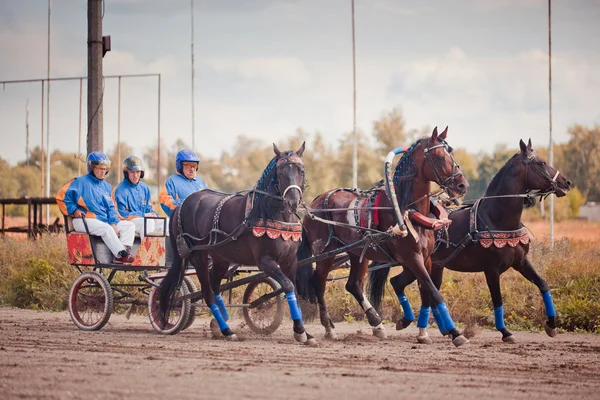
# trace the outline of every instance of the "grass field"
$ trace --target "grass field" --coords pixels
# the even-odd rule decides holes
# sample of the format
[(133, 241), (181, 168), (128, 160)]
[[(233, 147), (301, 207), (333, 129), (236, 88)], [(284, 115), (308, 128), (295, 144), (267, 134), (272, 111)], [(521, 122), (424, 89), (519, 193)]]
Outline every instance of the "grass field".
[[(552, 250), (549, 245), (549, 224), (543, 221), (526, 223), (534, 236), (530, 252), (530, 258), (541, 276), (549, 282), (559, 317), (559, 328), (572, 331), (582, 330), (600, 333), (600, 223), (577, 220), (556, 222), (555, 227), (555, 245)], [(36, 241), (29, 241), (22, 235), (7, 235), (0, 243), (0, 305), (49, 310), (66, 310), (69, 289), (78, 271), (69, 265), (65, 239), (64, 235), (47, 235)], [(454, 319), (466, 325), (477, 324), (493, 328), (493, 309), (488, 289), (483, 274), (464, 274), (446, 271), (441, 291)], [(500, 278), (508, 329), (539, 329), (545, 321), (543, 303), (537, 288), (511, 269)], [(364, 314), (353, 297), (345, 291), (345, 279), (328, 284), (326, 297), (331, 317), (336, 321), (363, 320)], [(388, 284), (383, 304), (382, 317), (395, 322), (401, 315), (399, 304)], [(414, 286), (407, 288), (407, 294), (416, 312), (420, 305), (418, 289)], [(137, 281), (137, 273), (132, 273), (120, 279)], [(7, 219), (7, 222), (22, 224), (24, 219)], [(400, 268), (394, 268), (390, 276), (400, 273)], [(348, 270), (340, 270), (339, 274), (347, 274)]]

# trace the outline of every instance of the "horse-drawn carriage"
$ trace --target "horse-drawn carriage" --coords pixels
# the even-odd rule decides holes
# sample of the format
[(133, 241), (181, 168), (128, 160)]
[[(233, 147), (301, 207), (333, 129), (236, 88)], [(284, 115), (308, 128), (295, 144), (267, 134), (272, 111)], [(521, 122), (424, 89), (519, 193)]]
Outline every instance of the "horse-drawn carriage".
[[(85, 234), (74, 230), (71, 217), (65, 217), (65, 227), (70, 264), (80, 271), (70, 290), (68, 304), (71, 317), (76, 326), (83, 330), (92, 331), (101, 329), (109, 320), (116, 306), (128, 306), (127, 315), (137, 306), (147, 306), (149, 318), (152, 326), (156, 331), (165, 334), (173, 334), (191, 326), (201, 305), (198, 301), (202, 298), (191, 276), (196, 272), (192, 269), (186, 270), (183, 282), (177, 294), (176, 304), (171, 310), (166, 324), (159, 324), (157, 314), (159, 303), (157, 289), (169, 266), (172, 250), (165, 234), (167, 221), (164, 217), (146, 217), (164, 225), (160, 233), (146, 232), (142, 239), (137, 235), (130, 253), (135, 255), (132, 264), (118, 264), (113, 262), (113, 255), (100, 237), (91, 235), (84, 218)], [(278, 289), (277, 283), (253, 266), (234, 265), (230, 268), (226, 276), (227, 282), (222, 285), (222, 292), (229, 292), (229, 306), (242, 307), (245, 321), (250, 328), (257, 333), (266, 334), (274, 332), (283, 320), (283, 301), (280, 296), (271, 297), (263, 301), (255, 301), (266, 294), (271, 293)], [(246, 285), (241, 304), (233, 304), (231, 293), (232, 289)], [(137, 272), (126, 277), (126, 272)]]

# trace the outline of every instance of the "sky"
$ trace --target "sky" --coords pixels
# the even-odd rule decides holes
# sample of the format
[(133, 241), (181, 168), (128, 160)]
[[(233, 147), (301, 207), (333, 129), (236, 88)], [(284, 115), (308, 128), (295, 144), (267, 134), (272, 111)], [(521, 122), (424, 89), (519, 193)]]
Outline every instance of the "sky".
[[(519, 139), (531, 138), (535, 148), (549, 146), (548, 79), (548, 2), (539, 0), (439, 0), (424, 2), (397, 0), (355, 0), (357, 128), (370, 135), (374, 120), (396, 107), (402, 108), (408, 129), (449, 125), (448, 143), (473, 153), (490, 152), (500, 143), (516, 149)], [(295, 133), (298, 127), (310, 133), (321, 132), (333, 146), (353, 127), (351, 0), (194, 0), (195, 149), (205, 157), (215, 158), (232, 149), (239, 134), (270, 144)], [(192, 145), (191, 68), (191, 0), (104, 0), (103, 34), (112, 36), (112, 49), (104, 58), (104, 75), (161, 73), (161, 137), (169, 148), (180, 138)], [(568, 142), (568, 127), (576, 123), (591, 126), (600, 123), (600, 51), (600, 0), (565, 0), (552, 3), (552, 78), (553, 136), (556, 143)], [(46, 0), (1, 0), (0, 5), (0, 81), (43, 78), (47, 76), (48, 4)], [(30, 149), (41, 144), (41, 83), (0, 85), (0, 157), (13, 165), (26, 157), (26, 109), (29, 102)], [(75, 77), (87, 75), (87, 1), (78, 0), (52, 1), (50, 77)], [(121, 140), (133, 146), (137, 154), (156, 143), (158, 127), (158, 78), (121, 78)], [(50, 148), (77, 153), (79, 147), (79, 80), (50, 84)], [(118, 79), (104, 79), (104, 151), (112, 151), (118, 139)], [(81, 152), (85, 153), (87, 127), (86, 104), (87, 88), (84, 80)]]

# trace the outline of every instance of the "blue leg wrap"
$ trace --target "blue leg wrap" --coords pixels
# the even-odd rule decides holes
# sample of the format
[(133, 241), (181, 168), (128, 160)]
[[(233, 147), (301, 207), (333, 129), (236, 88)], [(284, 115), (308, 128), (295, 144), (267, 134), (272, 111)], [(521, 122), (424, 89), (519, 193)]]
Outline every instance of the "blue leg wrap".
[(553, 303), (552, 297), (550, 292), (548, 291), (547, 291), (542, 293), (542, 295), (546, 311), (546, 315), (549, 317), (554, 317), (556, 316), (556, 312)]
[(440, 320), (442, 321), (444, 329), (443, 331), (440, 329), (441, 332), (449, 332), (454, 329), (455, 329), (455, 326), (451, 318), (448, 310), (446, 304), (443, 302), (439, 304), (434, 308), (437, 308), (440, 314)]
[(419, 313), (418, 321), (417, 326), (419, 328), (427, 328), (429, 320), (430, 312), (430, 307), (427, 307), (421, 306)]
[(440, 332), (444, 333), (445, 332), (449, 332), (445, 329), (444, 324), (442, 318), (441, 318), (439, 310), (438, 311), (437, 307), (434, 307), (432, 310), (433, 315)]
[(223, 317), (225, 321), (229, 320), (229, 315), (227, 311), (225, 303), (221, 295), (222, 294), (216, 294), (215, 297), (216, 303), (219, 309), (221, 314)]
[(228, 324), (227, 324), (222, 315), (220, 311), (218, 305), (214, 304), (210, 306), (211, 313), (212, 311), (213, 316), (217, 322), (221, 331), (223, 331), (229, 328)]
[(505, 329), (503, 306), (498, 306), (500, 307), (494, 307), (495, 325), (496, 329), (499, 330)]
[(404, 316), (403, 318), (409, 321), (413, 321), (415, 318), (414, 314), (409, 301), (406, 295), (402, 294), (398, 296), (399, 301), (403, 310)]
[(291, 317), (294, 321), (298, 320), (302, 321), (302, 313), (297, 303), (296, 297), (294, 292), (287, 292), (286, 296), (290, 310)]

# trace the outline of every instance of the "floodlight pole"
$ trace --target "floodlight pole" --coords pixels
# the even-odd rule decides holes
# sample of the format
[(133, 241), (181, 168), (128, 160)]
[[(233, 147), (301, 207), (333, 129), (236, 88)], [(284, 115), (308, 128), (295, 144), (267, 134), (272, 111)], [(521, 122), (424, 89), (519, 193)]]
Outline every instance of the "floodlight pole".
[[(551, 56), (551, 0), (548, 0), (548, 29), (549, 59), (549, 128), (549, 161), (550, 165), (554, 165), (553, 154), (552, 122), (552, 79)], [(550, 195), (550, 245), (552, 249), (554, 246), (554, 195)]]
[(351, 0), (352, 12), (352, 51), (353, 73), (353, 160), (353, 180), (352, 184), (354, 188), (358, 187), (357, 179), (358, 179), (357, 173), (358, 157), (358, 144), (356, 126), (356, 74), (355, 51), (355, 35), (354, 0)]
[(194, 83), (195, 79), (194, 62), (194, 0), (191, 0), (191, 109), (192, 139), (192, 151), (196, 151), (195, 140), (195, 104)]

